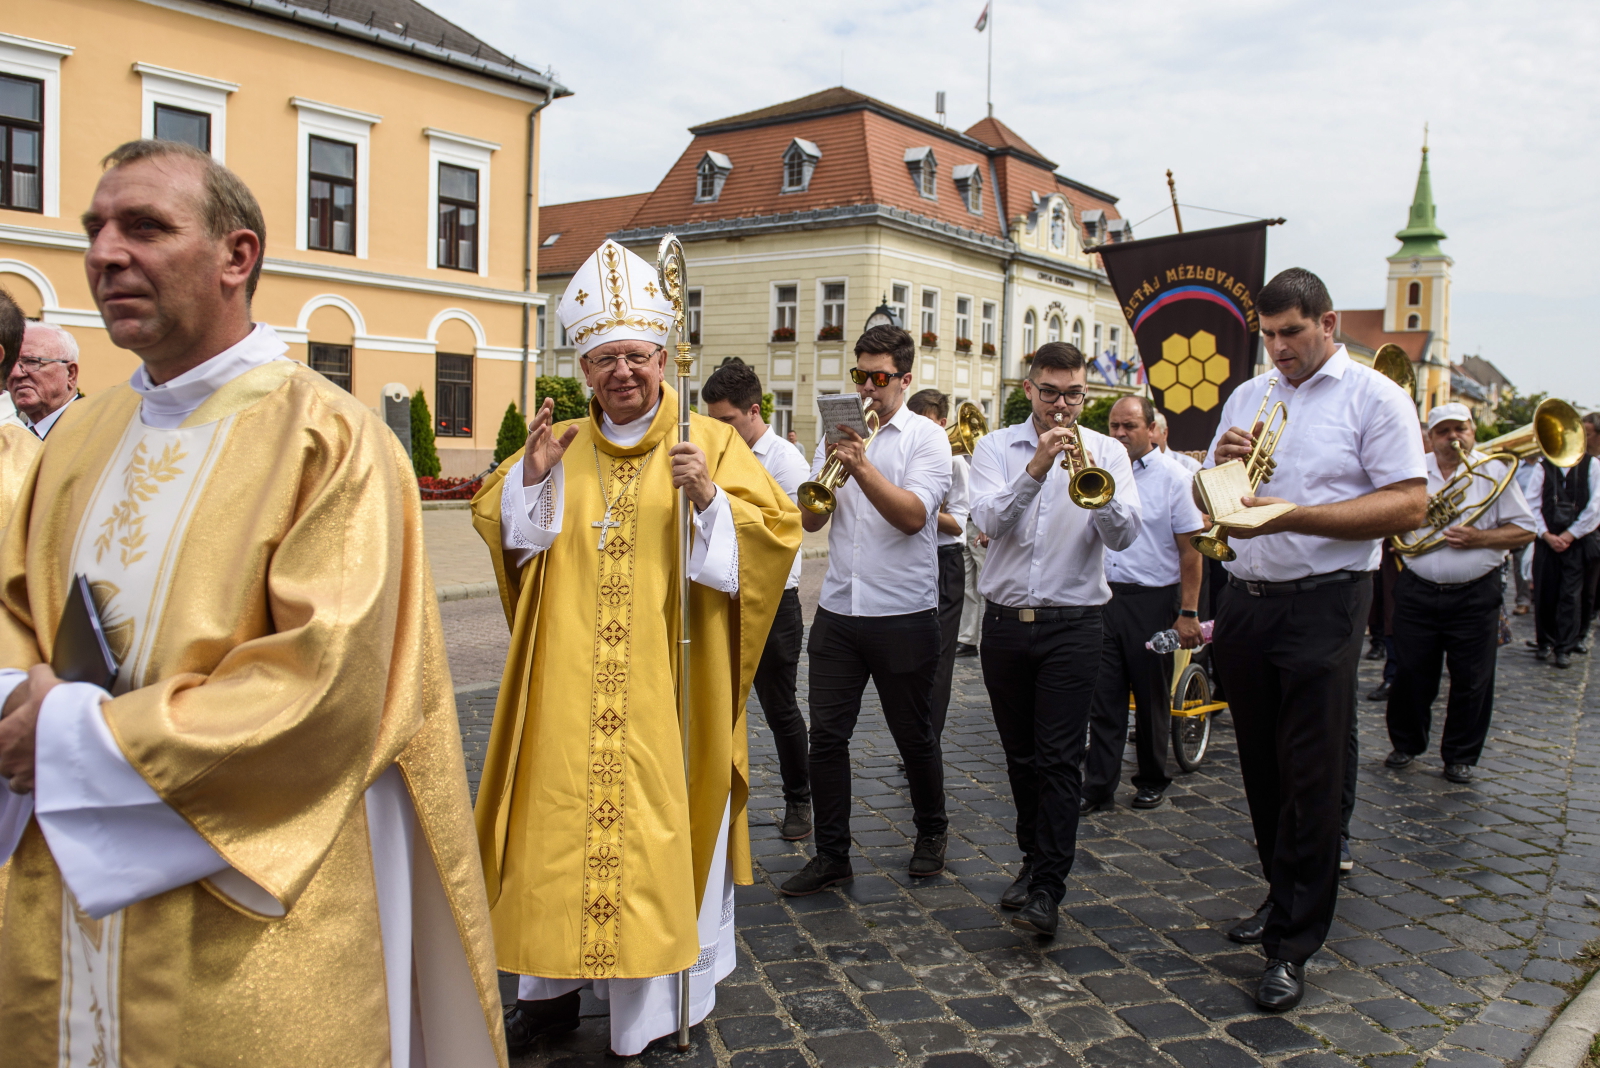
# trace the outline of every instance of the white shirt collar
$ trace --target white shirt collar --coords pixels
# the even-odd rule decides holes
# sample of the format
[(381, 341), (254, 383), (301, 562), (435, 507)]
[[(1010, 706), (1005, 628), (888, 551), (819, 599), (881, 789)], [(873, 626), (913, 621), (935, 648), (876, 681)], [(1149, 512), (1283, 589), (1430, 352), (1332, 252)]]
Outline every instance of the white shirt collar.
[(607, 439), (615, 444), (624, 448), (630, 448), (642, 440), (648, 431), (661, 404), (659, 394), (656, 403), (645, 413), (638, 418), (625, 424), (616, 424), (602, 408), (602, 432)]
[(243, 373), (272, 361), (286, 358), (287, 346), (268, 324), (255, 324), (253, 330), (242, 340), (190, 370), (162, 384), (152, 384), (142, 363), (129, 379), (129, 386), (142, 397), (141, 421), (148, 426), (164, 429), (176, 429), (219, 389)]
[(29, 427), (41, 440), (45, 438), (66, 407), (78, 399), (75, 393), (61, 407), (56, 409), (36, 423), (32, 422), (24, 413), (18, 412), (17, 415), (23, 420), (27, 422)]
[[(1342, 379), (1352, 363), (1343, 344), (1338, 344), (1335, 350), (1317, 371), (1305, 381), (1301, 383), (1302, 387), (1323, 376), (1338, 380)], [(1301, 387), (1290, 386), (1291, 389), (1297, 389)]]
[(751, 446), (752, 453), (759, 457), (765, 455), (779, 439), (771, 426), (767, 425), (764, 434)]

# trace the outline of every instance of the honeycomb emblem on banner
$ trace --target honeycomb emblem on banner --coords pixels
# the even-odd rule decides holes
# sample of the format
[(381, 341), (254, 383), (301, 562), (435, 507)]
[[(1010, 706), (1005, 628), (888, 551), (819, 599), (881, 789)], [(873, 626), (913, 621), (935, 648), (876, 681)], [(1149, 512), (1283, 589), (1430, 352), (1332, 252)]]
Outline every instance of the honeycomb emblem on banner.
[(1198, 331), (1191, 337), (1173, 333), (1162, 344), (1162, 359), (1149, 368), (1148, 379), (1152, 386), (1163, 391), (1163, 408), (1175, 415), (1192, 408), (1208, 412), (1219, 403), (1218, 386), (1228, 379), (1231, 368), (1230, 358), (1217, 352), (1214, 335), (1206, 331)]

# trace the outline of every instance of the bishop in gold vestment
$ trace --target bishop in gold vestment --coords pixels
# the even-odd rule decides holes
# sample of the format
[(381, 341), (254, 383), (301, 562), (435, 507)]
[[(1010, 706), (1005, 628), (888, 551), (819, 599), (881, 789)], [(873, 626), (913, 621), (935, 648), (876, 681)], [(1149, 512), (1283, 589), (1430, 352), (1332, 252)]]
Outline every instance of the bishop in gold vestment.
[(686, 791), (675, 693), (677, 594), (673, 474), (677, 396), (658, 374), (666, 319), (649, 291), (654, 271), (610, 241), (577, 274), (562, 307), (563, 324), (588, 352), (597, 336), (569, 317), (577, 293), (612, 326), (597, 341), (640, 340), (632, 355), (653, 361), (631, 373), (648, 381), (639, 416), (619, 426), (604, 408), (606, 372), (590, 372), (598, 393), (587, 417), (553, 428), (568, 445), (539, 487), (524, 489), (521, 452), (487, 480), (474, 502), (474, 522), (492, 551), (512, 638), (475, 812), (500, 968), (524, 975), (519, 1001), (552, 999), (591, 982), (611, 1003), (612, 1050), (627, 1056), (675, 1027), (673, 974), (692, 967), (693, 1016), (702, 1018), (714, 1002), (713, 983), (732, 969), (731, 882), (749, 883), (745, 700), (800, 537), (797, 510), (729, 426), (695, 414), (690, 431), (716, 492), (710, 506), (697, 513), (692, 588), (691, 787)]

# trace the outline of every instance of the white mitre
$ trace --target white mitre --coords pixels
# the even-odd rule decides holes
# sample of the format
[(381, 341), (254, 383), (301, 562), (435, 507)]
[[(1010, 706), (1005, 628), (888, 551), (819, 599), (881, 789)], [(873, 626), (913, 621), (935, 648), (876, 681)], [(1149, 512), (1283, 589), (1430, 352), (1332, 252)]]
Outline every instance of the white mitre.
[(600, 345), (617, 340), (641, 340), (665, 347), (673, 317), (673, 307), (662, 290), (656, 268), (636, 254), (608, 239), (587, 259), (572, 278), (557, 309), (558, 318), (579, 356)]

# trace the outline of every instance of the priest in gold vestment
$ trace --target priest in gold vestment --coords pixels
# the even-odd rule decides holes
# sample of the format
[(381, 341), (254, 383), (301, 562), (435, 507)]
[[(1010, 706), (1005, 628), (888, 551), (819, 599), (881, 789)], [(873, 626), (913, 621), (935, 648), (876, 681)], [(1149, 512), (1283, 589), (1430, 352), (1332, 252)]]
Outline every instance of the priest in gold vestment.
[[(0, 940), (0, 1061), (10, 1068), (206, 1065), (485, 1068), (505, 1063), (498, 992), (450, 679), (410, 465), (390, 430), (348, 393), (291, 359), (271, 328), (249, 322), (249, 298), (259, 272), (264, 225), (250, 190), (207, 155), (174, 142), (137, 141), (115, 150), (86, 215), (88, 280), (112, 340), (143, 360), (128, 383), (90, 396), (47, 438), (0, 545), (0, 772), (11, 786), (0, 808), (0, 853), (12, 862)], [(48, 665), (73, 576), (87, 577), (119, 671), (109, 688), (57, 679)]]
[[(750, 882), (745, 700), (800, 538), (799, 512), (728, 425), (693, 414), (690, 443), (677, 443), (677, 394), (663, 382), (670, 309), (650, 264), (609, 240), (576, 273), (557, 311), (595, 393), (588, 417), (552, 427), (549, 401), (535, 415), (526, 447), (487, 479), (473, 503), (474, 523), (491, 548), (512, 637), (475, 812), (500, 968), (523, 976), (505, 1027), (512, 1054), (528, 1050), (537, 1037), (577, 1027), (579, 988), (590, 985), (610, 1005), (612, 1051), (629, 1056), (676, 1028), (677, 972), (690, 969), (691, 1021), (703, 1019), (715, 1002), (714, 985), (734, 967), (732, 884)], [(686, 789), (675, 686), (678, 609), (674, 486), (684, 486), (695, 509), (691, 576), (691, 772)]]

